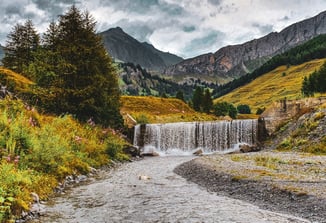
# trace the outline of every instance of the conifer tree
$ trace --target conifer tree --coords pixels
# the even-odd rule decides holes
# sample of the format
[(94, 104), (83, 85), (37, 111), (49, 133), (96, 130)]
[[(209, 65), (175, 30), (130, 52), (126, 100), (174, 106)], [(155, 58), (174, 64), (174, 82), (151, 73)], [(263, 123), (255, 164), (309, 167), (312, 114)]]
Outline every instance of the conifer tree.
[(211, 108), (212, 110), (213, 102), (210, 91), (208, 90), (210, 89), (206, 89), (204, 95), (203, 94), (202, 104), (203, 112), (208, 113), (210, 113)]
[(195, 111), (201, 111), (202, 109), (203, 92), (203, 88), (202, 88), (198, 86), (197, 86), (193, 95), (192, 100), (192, 104)]
[(88, 12), (82, 13), (73, 5), (68, 12), (59, 18), (57, 40), (55, 37), (53, 42), (57, 51), (62, 59), (60, 66), (63, 72), (57, 73), (59, 82), (57, 82), (60, 92), (58, 92), (57, 102), (62, 113), (67, 112), (73, 114), (78, 118), (85, 121), (91, 118), (96, 122), (104, 125), (117, 126), (122, 124), (122, 118), (119, 112), (120, 105), (119, 100), (120, 95), (118, 86), (116, 70), (113, 67), (111, 59), (104, 48), (102, 40), (96, 33), (95, 27), (96, 23)]
[(29, 63), (33, 61), (34, 57), (33, 53), (37, 50), (40, 44), (40, 38), (31, 20), (27, 20), (24, 25), (19, 24), (15, 25), (12, 31), (8, 35), (8, 39), (5, 46), (5, 56), (3, 59), (3, 65), (8, 68), (21, 74), (27, 66), (28, 67)]

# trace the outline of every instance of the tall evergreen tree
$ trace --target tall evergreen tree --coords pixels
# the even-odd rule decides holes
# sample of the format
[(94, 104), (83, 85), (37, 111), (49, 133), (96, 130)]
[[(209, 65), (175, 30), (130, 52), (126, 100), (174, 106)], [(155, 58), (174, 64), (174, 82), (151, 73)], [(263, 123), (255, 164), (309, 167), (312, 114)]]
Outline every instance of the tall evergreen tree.
[(203, 88), (202, 88), (198, 86), (197, 86), (194, 92), (192, 99), (192, 104), (195, 111), (201, 111), (202, 109), (203, 92)]
[(96, 23), (88, 12), (82, 13), (73, 5), (68, 12), (59, 18), (57, 40), (55, 37), (53, 42), (62, 59), (60, 66), (65, 72), (57, 73), (59, 82), (58, 80), (57, 85), (62, 90), (58, 92), (57, 103), (60, 107), (61, 112), (67, 112), (75, 115), (80, 119), (85, 121), (91, 118), (95, 121), (104, 125), (117, 126), (122, 124), (122, 118), (119, 112), (120, 105), (119, 100), (120, 95), (118, 86), (116, 70), (113, 67), (111, 59), (104, 48), (102, 40), (96, 33), (95, 27)]
[(185, 101), (183, 91), (179, 90), (178, 91), (176, 95), (176, 98), (181, 100), (184, 101)]
[(212, 109), (213, 103), (212, 97), (209, 89), (206, 89), (204, 94), (203, 97), (202, 102), (202, 106), (203, 112), (208, 113), (210, 113), (211, 109)]
[(5, 46), (5, 56), (3, 59), (3, 65), (8, 68), (13, 70), (21, 74), (27, 66), (35, 59), (33, 54), (38, 48), (40, 44), (40, 38), (31, 20), (27, 20), (24, 25), (19, 24), (15, 25), (12, 31), (8, 35), (8, 39)]

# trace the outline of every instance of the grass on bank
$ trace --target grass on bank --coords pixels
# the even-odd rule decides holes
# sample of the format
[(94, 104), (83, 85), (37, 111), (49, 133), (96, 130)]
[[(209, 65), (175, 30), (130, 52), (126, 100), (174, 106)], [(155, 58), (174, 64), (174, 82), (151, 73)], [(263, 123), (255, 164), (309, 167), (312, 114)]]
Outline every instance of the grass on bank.
[(15, 218), (20, 215), (23, 210), (25, 211), (29, 209), (32, 201), (31, 193), (37, 193), (41, 199), (47, 199), (49, 195), (53, 192), (54, 187), (68, 175), (85, 174), (89, 172), (91, 167), (97, 168), (103, 165), (109, 164), (111, 159), (127, 159), (128, 157), (121, 152), (126, 143), (114, 130), (108, 129), (103, 129), (97, 126), (77, 122), (73, 117), (66, 115), (61, 117), (47, 116), (39, 114), (36, 110), (27, 106), (22, 102), (18, 100), (5, 99), (0, 101), (0, 210), (0, 222), (14, 222)]
[(285, 98), (290, 99), (297, 99), (302, 97), (301, 90), (302, 82), (304, 77), (319, 69), (323, 64), (326, 60), (326, 59), (317, 59), (304, 63), (300, 65), (292, 66), (281, 66), (257, 78), (248, 84), (244, 86), (240, 87), (225, 95), (221, 97), (214, 100), (214, 103), (219, 102), (225, 101), (234, 104), (234, 105), (245, 104), (249, 105), (254, 114), (258, 108), (266, 108), (274, 102)]
[(179, 99), (171, 98), (163, 98), (147, 96), (122, 96), (121, 99), (122, 104), (121, 113), (124, 115), (128, 114), (132, 116), (139, 123), (164, 123), (177, 122), (200, 121), (209, 121), (219, 119), (215, 116), (196, 112), (185, 103)]

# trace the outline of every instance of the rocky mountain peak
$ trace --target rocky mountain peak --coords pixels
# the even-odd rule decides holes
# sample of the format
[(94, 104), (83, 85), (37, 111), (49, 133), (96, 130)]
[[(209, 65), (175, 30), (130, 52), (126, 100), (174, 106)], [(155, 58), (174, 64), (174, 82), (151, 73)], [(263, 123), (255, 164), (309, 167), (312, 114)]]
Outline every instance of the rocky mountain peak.
[(218, 50), (213, 54), (206, 54), (198, 56), (194, 58), (188, 59), (167, 68), (164, 73), (168, 75), (177, 75), (181, 74), (186, 75), (188, 74), (207, 75), (213, 76), (220, 80), (226, 79), (230, 80), (241, 76), (256, 69), (273, 56), (305, 42), (321, 34), (326, 34), (326, 11), (316, 16), (294, 24), (284, 29), (280, 32), (273, 32), (261, 38), (252, 40), (242, 44), (227, 46)]
[(110, 55), (114, 58), (120, 61), (126, 62), (130, 62), (136, 64), (140, 64), (141, 66), (150, 70), (161, 70), (168, 66), (175, 64), (183, 60), (183, 58), (177, 56), (169, 53), (163, 52), (157, 49), (152, 45), (148, 43), (144, 42), (142, 43), (137, 40), (123, 31), (121, 27), (115, 27), (117, 28), (112, 28), (99, 34), (103, 37), (104, 44)]

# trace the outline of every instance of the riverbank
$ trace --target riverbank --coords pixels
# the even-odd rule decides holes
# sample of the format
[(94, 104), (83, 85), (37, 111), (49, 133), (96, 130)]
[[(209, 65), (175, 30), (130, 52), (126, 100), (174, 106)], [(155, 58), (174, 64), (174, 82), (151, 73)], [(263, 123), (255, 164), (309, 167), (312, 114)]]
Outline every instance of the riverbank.
[(188, 180), (196, 183), (206, 188), (210, 191), (217, 192), (217, 194), (243, 200), (256, 205), (264, 209), (293, 215), (307, 219), (313, 222), (326, 222), (326, 156), (316, 156), (300, 153), (290, 153), (270, 151), (255, 153), (216, 155), (204, 156), (179, 165), (174, 171)]

